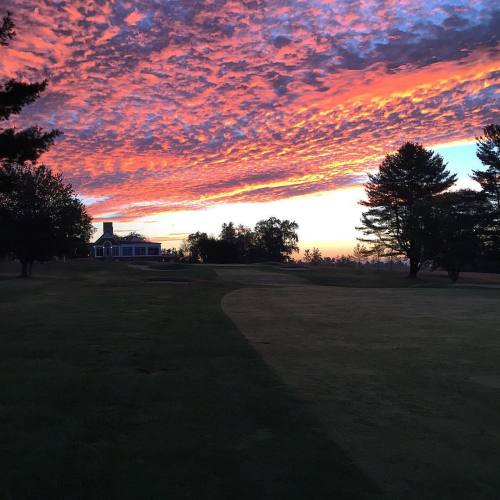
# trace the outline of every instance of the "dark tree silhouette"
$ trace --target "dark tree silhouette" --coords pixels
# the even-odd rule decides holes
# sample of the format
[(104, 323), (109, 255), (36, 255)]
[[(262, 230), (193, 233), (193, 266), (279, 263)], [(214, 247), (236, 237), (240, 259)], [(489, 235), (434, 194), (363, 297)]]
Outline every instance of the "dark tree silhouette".
[(359, 267), (361, 264), (370, 254), (371, 253), (367, 250), (366, 246), (358, 242), (353, 249), (353, 256), (356, 260)]
[(489, 220), (490, 205), (484, 193), (471, 190), (462, 190), (454, 192), (448, 192), (434, 197), (428, 207), (426, 218), (426, 226), (433, 266), (442, 268), (447, 271), (451, 280), (455, 282), (465, 265), (472, 265), (481, 254), (483, 248), (485, 230)]
[[(20, 163), (27, 161), (35, 162), (43, 152), (47, 151), (61, 131), (55, 130), (46, 133), (38, 127), (34, 126), (18, 132), (15, 128), (7, 128), (0, 131), (0, 162), (3, 164), (15, 162)], [(12, 115), (19, 114), (24, 107), (34, 102), (47, 87), (47, 81), (31, 83), (21, 82), (13, 78), (0, 85), (0, 121), (5, 121)], [(3, 19), (0, 29), (0, 45), (6, 45), (15, 36), (14, 24), (9, 13)]]
[(198, 232), (189, 235), (186, 242), (187, 248), (191, 261), (195, 262), (212, 263), (225, 263), (240, 262), (240, 257), (238, 253), (237, 240), (218, 239), (205, 233)]
[(46, 152), (53, 143), (55, 138), (61, 134), (58, 130), (53, 130), (49, 132), (44, 132), (38, 127), (34, 126), (18, 132), (13, 128), (4, 129), (0, 133), (0, 160), (3, 164), (8, 163), (22, 163), (27, 161), (36, 162), (42, 153)]
[(214, 249), (217, 253), (217, 262), (226, 263), (231, 263), (244, 262), (245, 258), (245, 249), (237, 228), (232, 221), (228, 223), (223, 223), (218, 242), (214, 247)]
[(486, 167), (486, 171), (474, 170), (472, 178), (479, 183), (493, 205), (496, 211), (500, 211), (500, 125), (491, 124), (485, 127), (483, 133), (485, 134), (477, 139), (477, 156)]
[(2, 18), (2, 23), (0, 26), (0, 45), (6, 46), (9, 40), (15, 38), (14, 24), (12, 20), (10, 12), (6, 12), (8, 13)]
[(225, 240), (229, 242), (234, 242), (237, 238), (237, 230), (233, 222), (230, 221), (229, 223), (223, 223), (222, 226), (221, 230), (220, 237), (221, 240)]
[(487, 236), (485, 250), (485, 259), (491, 263), (496, 262), (497, 267), (500, 260), (500, 125), (493, 124), (486, 126), (483, 130), (483, 136), (477, 138), (477, 156), (486, 168), (486, 170), (473, 170), (472, 178), (480, 184), (491, 205), (490, 214), (490, 218), (488, 226), (485, 230)]
[(297, 233), (298, 225), (295, 221), (281, 220), (275, 217), (271, 217), (256, 223), (255, 230), (255, 243), (262, 259), (281, 262), (288, 260), (293, 252), (298, 252), (298, 237)]
[(410, 262), (410, 277), (415, 278), (422, 265), (429, 257), (425, 246), (426, 238), (423, 216), (423, 206), (434, 196), (446, 190), (456, 182), (456, 176), (450, 174), (441, 156), (417, 143), (407, 142), (394, 154), (387, 154), (376, 174), (369, 174), (369, 180), (365, 186), (368, 199), (359, 203), (369, 208), (362, 214), (361, 225), (358, 229), (362, 231), (363, 236), (360, 241), (369, 245), (374, 252), (385, 252), (385, 256), (405, 256)]
[(196, 231), (198, 232), (188, 235), (186, 242), (186, 246), (190, 256), (190, 260), (194, 262), (207, 262), (207, 246), (206, 242), (209, 238), (207, 233)]
[(254, 231), (242, 225), (236, 226), (231, 222), (223, 224), (219, 239), (202, 232), (191, 233), (183, 245), (183, 249), (191, 261), (209, 263), (231, 263), (273, 260), (282, 262), (288, 259), (291, 253), (298, 250), (297, 244), (298, 238), (295, 230), (299, 227), (295, 222), (283, 221), (273, 217), (256, 223)]
[[(72, 255), (78, 247), (88, 242), (92, 231), (91, 220), (81, 202), (76, 198), (71, 185), (65, 185), (60, 174), (53, 174), (51, 170), (45, 166), (36, 164), (40, 155), (48, 149), (60, 133), (57, 129), (46, 133), (38, 127), (34, 126), (18, 132), (12, 127), (0, 131), (0, 225), (2, 229), (0, 233), (0, 252), (5, 253), (13, 253), (22, 262), (22, 275), (27, 276), (30, 272), (34, 260), (45, 260), (55, 255)], [(35, 83), (26, 83), (11, 79), (0, 86), (0, 121), (6, 121), (11, 115), (20, 113), (25, 106), (35, 101), (47, 87), (47, 81)], [(0, 45), (6, 45), (15, 36), (14, 25), (10, 14), (6, 14), (0, 26)]]
[(2, 231), (8, 234), (8, 250), (18, 258), (22, 265), (22, 277), (30, 275), (34, 260), (44, 261), (56, 256), (74, 256), (77, 250), (88, 242), (93, 231), (91, 220), (84, 206), (77, 198), (70, 184), (64, 184), (61, 174), (54, 174), (47, 166), (26, 163), (22, 164), (4, 166), (1, 173), (8, 178), (10, 189), (6, 192), (0, 194), (0, 207)]
[(229, 222), (222, 225), (220, 237), (221, 244), (217, 247), (220, 254), (219, 261), (227, 263), (242, 263), (250, 261), (255, 251), (255, 234), (251, 229), (241, 225), (235, 226), (233, 222)]
[(135, 231), (133, 231), (119, 238), (123, 241), (146, 241), (146, 237), (143, 235)]
[(321, 252), (318, 248), (314, 247), (313, 246), (312, 250), (308, 249), (305, 250), (303, 259), (305, 263), (314, 264), (319, 264), (324, 261)]

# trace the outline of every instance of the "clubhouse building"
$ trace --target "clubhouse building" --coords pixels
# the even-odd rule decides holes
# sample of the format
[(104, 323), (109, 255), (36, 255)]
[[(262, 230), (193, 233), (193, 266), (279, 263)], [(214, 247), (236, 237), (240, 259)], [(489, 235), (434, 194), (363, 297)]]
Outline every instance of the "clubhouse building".
[(161, 243), (144, 240), (137, 238), (123, 238), (113, 234), (113, 222), (103, 222), (103, 233), (95, 242), (90, 245), (90, 255), (95, 258), (102, 259), (123, 259), (148, 258), (158, 258), (160, 255)]

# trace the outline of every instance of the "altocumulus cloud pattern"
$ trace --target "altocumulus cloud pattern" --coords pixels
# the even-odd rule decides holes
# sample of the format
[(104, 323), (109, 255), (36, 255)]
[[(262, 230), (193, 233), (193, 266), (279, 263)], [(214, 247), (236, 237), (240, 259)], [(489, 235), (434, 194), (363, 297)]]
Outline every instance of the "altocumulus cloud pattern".
[(358, 184), (364, 174), (401, 141), (411, 139), (430, 144), (474, 138), (484, 124), (498, 119), (500, 9), (490, 0), (443, 1), (385, 0), (328, 1), (312, 0), (93, 0), (15, 0), (9, 4), (17, 24), (17, 39), (1, 53), (0, 76), (31, 79), (50, 78), (50, 90), (16, 124), (20, 127), (28, 123), (61, 128), (65, 134), (43, 161), (63, 171), (81, 194), (98, 200), (90, 206), (93, 214), (126, 220), (159, 212), (198, 208), (216, 203), (242, 201), (264, 201)]

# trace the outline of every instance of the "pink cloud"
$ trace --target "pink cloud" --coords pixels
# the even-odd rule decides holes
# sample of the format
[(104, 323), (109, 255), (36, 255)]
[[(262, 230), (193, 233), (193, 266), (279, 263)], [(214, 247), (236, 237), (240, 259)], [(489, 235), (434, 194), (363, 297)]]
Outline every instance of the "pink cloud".
[(114, 213), (125, 219), (162, 211), (172, 211), (234, 201), (263, 201), (332, 189), (360, 182), (363, 174), (403, 140), (412, 139), (430, 144), (474, 137), (484, 124), (498, 117), (498, 18), (489, 2), (476, 0), (446, 7), (436, 0), (424, 4), (411, 1), (369, 0), (352, 4), (314, 0), (290, 2), (274, 0), (265, 3), (216, 0), (204, 3), (139, 1), (90, 3), (85, 1), (19, 0), (15, 9), (18, 37), (0, 58), (0, 75), (35, 79), (50, 77), (50, 89), (15, 122), (19, 125), (35, 123), (62, 128), (64, 135), (43, 160), (61, 170), (83, 195), (104, 200), (91, 205), (92, 214)]
[(144, 18), (144, 15), (140, 13), (136, 10), (133, 10), (130, 14), (126, 16), (124, 20), (127, 25), (134, 25), (136, 24)]

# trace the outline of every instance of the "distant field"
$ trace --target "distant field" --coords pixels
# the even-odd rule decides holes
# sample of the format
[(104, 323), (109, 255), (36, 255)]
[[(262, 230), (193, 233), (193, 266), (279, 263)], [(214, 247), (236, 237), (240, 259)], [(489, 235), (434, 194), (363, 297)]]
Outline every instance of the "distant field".
[[(0, 264), (0, 374), (0, 425), (0, 498), (13, 499), (280, 499), (498, 499), (500, 460), (500, 376), (499, 289), (453, 284), (436, 273), (413, 282), (399, 273), (327, 268), (292, 270), (282, 266), (218, 266), (155, 264), (133, 267), (124, 264), (83, 261), (37, 265), (33, 279), (20, 280), (11, 264)], [(473, 285), (486, 284), (482, 276), (465, 278)]]

